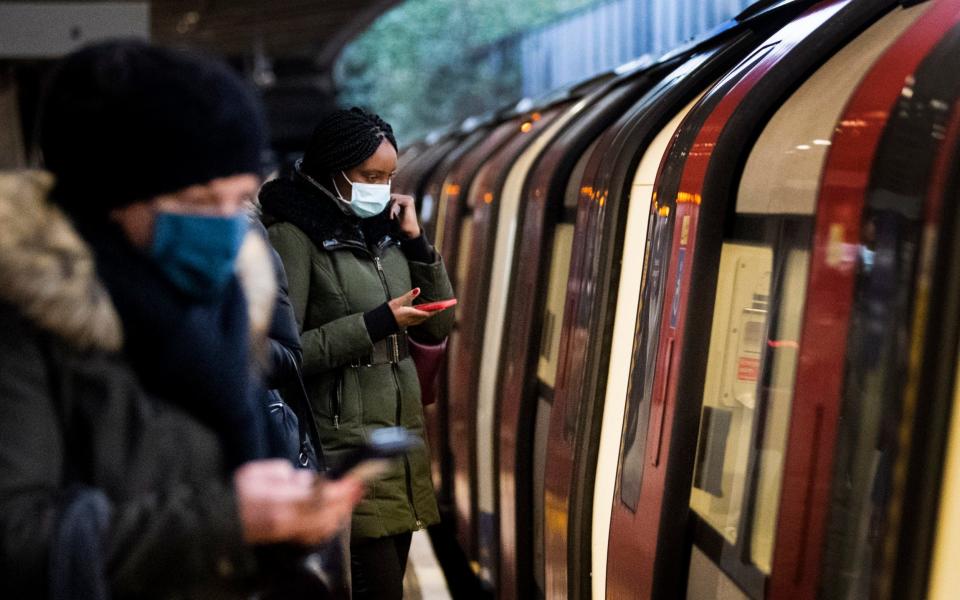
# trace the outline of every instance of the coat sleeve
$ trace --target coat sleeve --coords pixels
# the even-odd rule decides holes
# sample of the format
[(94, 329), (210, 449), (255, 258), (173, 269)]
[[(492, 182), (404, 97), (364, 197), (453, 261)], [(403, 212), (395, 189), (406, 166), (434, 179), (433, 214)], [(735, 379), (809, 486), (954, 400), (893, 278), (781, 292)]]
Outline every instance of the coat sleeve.
[[(430, 252), (406, 252), (413, 286), (422, 288), (417, 303), (431, 302), (449, 299), (455, 296), (444, 262), (434, 248), (422, 237), (422, 242)], [(421, 342), (438, 343), (450, 334), (455, 320), (455, 307), (442, 311), (418, 326), (410, 329), (411, 336)]]
[[(271, 247), (270, 252), (277, 279), (278, 291), (269, 333), (269, 364), (265, 379), (268, 387), (272, 389), (279, 388), (296, 380), (298, 369), (302, 361), (302, 349), (297, 322), (289, 297), (289, 286), (283, 263), (276, 250)], [(254, 225), (266, 239), (267, 233), (260, 220), (255, 220)]]
[[(0, 598), (39, 598), (48, 581), (52, 539), (56, 536), (68, 493), (64, 487), (65, 449), (62, 419), (55, 400), (54, 376), (37, 330), (6, 308), (0, 311), (0, 364), (0, 567)], [(184, 583), (211, 582), (223, 576), (237, 577), (252, 568), (252, 556), (243, 544), (234, 495), (227, 482), (211, 481), (208, 485), (179, 487), (134, 495), (115, 504), (102, 544), (106, 554), (100, 557), (111, 588), (116, 592), (142, 590)]]
[[(313, 245), (300, 230), (288, 223), (279, 223), (268, 228), (271, 242), (282, 260), (288, 278), (290, 299), (300, 332), (303, 351), (303, 375), (315, 375), (344, 366), (354, 360), (370, 354), (373, 344), (362, 313), (351, 314), (334, 320), (315, 328), (304, 330), (304, 324), (312, 286), (322, 286), (335, 290), (336, 286), (331, 275), (320, 269), (314, 271), (312, 261)], [(313, 280), (314, 273), (319, 280)]]

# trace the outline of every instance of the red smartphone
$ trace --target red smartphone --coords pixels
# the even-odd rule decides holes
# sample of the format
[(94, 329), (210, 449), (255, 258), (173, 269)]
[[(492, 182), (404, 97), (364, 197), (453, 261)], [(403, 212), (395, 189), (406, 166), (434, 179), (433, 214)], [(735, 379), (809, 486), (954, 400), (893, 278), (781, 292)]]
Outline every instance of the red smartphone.
[(454, 298), (435, 302), (413, 305), (413, 308), (423, 311), (428, 311), (428, 312), (444, 310), (457, 304), (458, 300)]

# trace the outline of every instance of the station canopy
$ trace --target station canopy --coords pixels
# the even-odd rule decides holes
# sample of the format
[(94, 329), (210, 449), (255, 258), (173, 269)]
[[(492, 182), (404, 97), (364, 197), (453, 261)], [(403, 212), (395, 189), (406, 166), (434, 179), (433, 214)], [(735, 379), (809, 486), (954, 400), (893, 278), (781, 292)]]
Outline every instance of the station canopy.
[(311, 58), (322, 71), (330, 69), (343, 47), (384, 12), (403, 0), (154, 0), (150, 2), (151, 36), (157, 43), (173, 45), (189, 44), (223, 56), (248, 56), (255, 48), (274, 59)]

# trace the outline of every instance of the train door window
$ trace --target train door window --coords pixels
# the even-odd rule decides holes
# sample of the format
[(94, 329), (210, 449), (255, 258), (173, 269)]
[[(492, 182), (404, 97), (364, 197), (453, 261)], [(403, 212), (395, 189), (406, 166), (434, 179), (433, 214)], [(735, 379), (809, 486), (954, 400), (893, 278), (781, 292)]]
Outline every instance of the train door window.
[(545, 589), (542, 578), (545, 571), (544, 545), (545, 523), (546, 518), (565, 518), (565, 515), (558, 515), (551, 507), (557, 505), (545, 496), (546, 452), (557, 371), (563, 310), (573, 242), (574, 228), (572, 224), (561, 223), (556, 226), (552, 250), (547, 292), (547, 300), (542, 317), (543, 326), (538, 363), (538, 395), (534, 438), (533, 501), (534, 529), (534, 549), (535, 575), (541, 590)]
[(443, 244), (444, 232), (446, 228), (447, 210), (456, 210), (459, 202), (460, 185), (448, 179), (443, 183), (438, 203), (434, 245), (437, 248), (444, 248)]
[[(773, 554), (791, 412), (808, 275), (818, 185), (834, 127), (858, 82), (887, 46), (920, 15), (915, 9), (894, 9), (832, 56), (792, 94), (765, 126), (746, 162), (737, 195), (736, 214), (727, 225), (721, 255), (703, 395), (703, 405), (690, 503), (694, 515), (696, 546), (712, 561), (711, 568), (754, 598), (762, 597)], [(691, 583), (706, 575), (703, 566), (691, 560), (689, 579)], [(719, 597), (715, 592), (701, 597)]]
[(779, 320), (776, 327), (777, 339), (768, 339), (769, 355), (769, 385), (766, 389), (765, 415), (762, 432), (758, 432), (759, 444), (756, 450), (758, 454), (757, 479), (752, 520), (750, 547), (751, 561), (766, 573), (770, 573), (785, 453), (799, 347), (803, 306), (809, 263), (809, 251), (805, 249), (791, 249), (786, 253), (783, 274)]
[[(722, 568), (722, 572), (750, 571), (746, 578), (755, 582), (770, 572), (776, 519), (806, 289), (812, 224), (810, 216), (738, 214), (732, 233), (722, 246), (703, 396), (703, 404), (690, 506), (698, 518), (698, 545), (714, 548), (712, 569)], [(691, 561), (690, 581), (704, 576), (703, 570)]]
[[(472, 236), (473, 230), (472, 223), (473, 219), (471, 215), (467, 215), (462, 220), (460, 230), (459, 243), (454, 285), (459, 289), (465, 285), (466, 279), (469, 273), (470, 259), (469, 252), (472, 241)], [(449, 344), (450, 360), (450, 364), (457, 364), (460, 344), (454, 343)], [(454, 338), (462, 334), (455, 328), (451, 336)], [(461, 313), (457, 312), (454, 317), (459, 321)]]
[(562, 322), (574, 234), (574, 225), (566, 223), (557, 224), (555, 229), (547, 293), (547, 300), (542, 321), (543, 325), (540, 348), (538, 374), (539, 382), (553, 390), (557, 375)]
[(547, 302), (543, 316), (538, 371), (540, 381), (553, 389), (556, 383), (562, 327), (571, 257), (575, 232), (576, 211), (579, 198), (579, 183), (582, 179), (589, 157), (597, 146), (594, 141), (579, 159), (571, 173), (568, 186), (565, 190), (560, 221), (556, 226), (550, 264), (550, 271), (547, 292)]
[(756, 397), (763, 343), (766, 334), (772, 255), (769, 247), (730, 243), (724, 245), (722, 250), (703, 402), (702, 421), (691, 502), (691, 507), (732, 544), (736, 543), (740, 513), (743, 506), (743, 495), (750, 441), (757, 401)]
[(644, 258), (641, 300), (635, 326), (633, 356), (630, 363), (634, 366), (627, 392), (628, 398), (619, 466), (620, 501), (634, 513), (638, 505), (643, 475), (646, 443), (645, 435), (648, 428), (653, 378), (642, 375), (653, 373), (656, 356), (660, 322), (673, 226), (672, 209), (669, 204), (659, 205), (655, 197), (648, 223), (648, 247)]
[(472, 242), (473, 226), (473, 215), (468, 213), (462, 219), (460, 225), (458, 253), (458, 258), (456, 270), (456, 281), (459, 286), (464, 286), (469, 272), (470, 266), (474, 259), (470, 255), (470, 250)]
[[(542, 325), (537, 372), (539, 393), (534, 436), (534, 472), (533, 476), (534, 510), (534, 563), (535, 577), (541, 590), (545, 589), (543, 579), (545, 571), (544, 524), (545, 519), (567, 519), (563, 503), (545, 495), (545, 483), (547, 442), (559, 363), (561, 332), (575, 231), (575, 210), (578, 196), (566, 191), (560, 219), (555, 227), (549, 263), (545, 306), (541, 319)], [(587, 159), (593, 150), (595, 142), (580, 158), (571, 173), (570, 181), (580, 181), (585, 170)]]

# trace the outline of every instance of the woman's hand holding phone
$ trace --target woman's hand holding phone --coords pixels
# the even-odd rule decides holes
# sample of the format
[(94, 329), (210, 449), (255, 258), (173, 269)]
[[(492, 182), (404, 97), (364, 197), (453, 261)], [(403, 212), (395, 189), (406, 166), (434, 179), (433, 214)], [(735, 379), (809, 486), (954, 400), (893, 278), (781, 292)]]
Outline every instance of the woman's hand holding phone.
[(412, 305), (413, 300), (420, 295), (420, 288), (416, 288), (399, 297), (392, 300), (388, 303), (399, 326), (405, 328), (418, 325), (438, 313), (457, 304), (457, 299), (450, 299), (416, 305)]
[(421, 310), (412, 306), (412, 302), (420, 293), (420, 288), (415, 288), (401, 296), (389, 301), (388, 304), (399, 327), (402, 329), (419, 325), (434, 315), (434, 313)]

